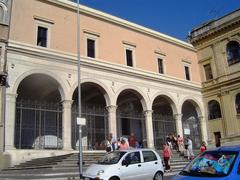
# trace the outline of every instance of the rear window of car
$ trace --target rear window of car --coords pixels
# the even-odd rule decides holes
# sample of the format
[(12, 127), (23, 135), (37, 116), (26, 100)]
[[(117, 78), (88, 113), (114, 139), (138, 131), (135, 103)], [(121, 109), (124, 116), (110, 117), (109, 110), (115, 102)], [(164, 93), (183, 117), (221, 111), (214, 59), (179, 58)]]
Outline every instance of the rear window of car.
[(144, 162), (148, 162), (157, 160), (157, 158), (154, 152), (150, 151), (142, 151), (144, 160)]
[(204, 153), (200, 155), (191, 162), (180, 174), (181, 175), (194, 176), (201, 177), (199, 176), (212, 177), (221, 177), (226, 176), (230, 173), (235, 162), (237, 155), (238, 157), (238, 152), (232, 151), (210, 151)]

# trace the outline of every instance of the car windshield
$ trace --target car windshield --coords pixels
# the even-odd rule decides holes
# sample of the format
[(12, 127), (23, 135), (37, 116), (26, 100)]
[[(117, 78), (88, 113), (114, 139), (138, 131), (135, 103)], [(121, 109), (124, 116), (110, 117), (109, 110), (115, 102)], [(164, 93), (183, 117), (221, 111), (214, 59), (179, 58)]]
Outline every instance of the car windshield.
[(226, 176), (230, 173), (235, 161), (237, 156), (238, 156), (238, 152), (232, 151), (210, 151), (202, 154), (197, 157), (181, 172), (180, 171), (180, 175), (188, 176), (192, 176), (203, 177), (201, 176), (210, 177), (221, 177)]
[(113, 151), (115, 152), (111, 152), (103, 156), (98, 162), (98, 164), (115, 164), (119, 162), (119, 161), (126, 152), (118, 151)]

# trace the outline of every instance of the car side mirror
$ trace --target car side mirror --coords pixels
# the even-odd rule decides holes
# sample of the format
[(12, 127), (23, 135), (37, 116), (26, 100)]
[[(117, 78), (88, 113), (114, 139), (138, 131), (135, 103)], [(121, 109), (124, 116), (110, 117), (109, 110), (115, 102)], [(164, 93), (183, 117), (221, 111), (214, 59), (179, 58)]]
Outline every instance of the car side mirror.
[(128, 166), (129, 165), (128, 161), (124, 159), (122, 162), (122, 166)]

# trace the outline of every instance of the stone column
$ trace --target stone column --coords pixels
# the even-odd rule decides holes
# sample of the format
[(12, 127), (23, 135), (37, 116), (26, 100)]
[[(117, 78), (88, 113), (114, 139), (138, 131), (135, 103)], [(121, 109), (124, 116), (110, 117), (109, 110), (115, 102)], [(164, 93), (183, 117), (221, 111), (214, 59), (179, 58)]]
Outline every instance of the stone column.
[(206, 119), (204, 116), (199, 116), (201, 117), (198, 117), (200, 122), (201, 134), (201, 138), (203, 142), (204, 140), (207, 144), (208, 140), (207, 128), (207, 124)]
[(7, 94), (6, 97), (6, 114), (5, 131), (5, 149), (8, 150), (15, 149), (14, 141), (15, 129), (15, 120), (16, 102), (17, 94)]
[(62, 122), (63, 126), (62, 128), (63, 132), (63, 149), (66, 150), (72, 150), (71, 141), (71, 135), (72, 137), (71, 130), (72, 129), (71, 122), (72, 122), (71, 113), (72, 100), (64, 100), (63, 102), (62, 100), (63, 110), (63, 114), (62, 118), (63, 124)]
[(117, 106), (111, 105), (109, 106), (106, 107), (106, 108), (108, 112), (108, 123), (109, 133), (112, 133), (113, 137), (117, 137), (117, 127), (116, 112)]
[(177, 135), (181, 135), (179, 136), (183, 137), (183, 131), (182, 118), (182, 114), (175, 114), (174, 116), (176, 123), (176, 129)]
[(146, 130), (147, 146), (149, 148), (154, 148), (154, 143), (153, 130), (152, 115), (153, 111), (151, 110), (146, 110), (145, 112), (144, 110), (145, 120)]

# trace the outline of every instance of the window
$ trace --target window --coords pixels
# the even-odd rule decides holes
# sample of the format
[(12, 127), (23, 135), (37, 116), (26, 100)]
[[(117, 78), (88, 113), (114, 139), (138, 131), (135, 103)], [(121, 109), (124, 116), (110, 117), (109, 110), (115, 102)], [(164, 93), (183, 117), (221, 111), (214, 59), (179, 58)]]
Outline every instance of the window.
[(219, 103), (215, 100), (210, 100), (212, 101), (208, 102), (208, 114), (209, 112), (208, 117), (209, 120), (220, 118), (222, 117), (221, 115), (221, 111)]
[(131, 152), (133, 153), (129, 153), (126, 157), (125, 159), (128, 163), (129, 164), (134, 164), (142, 162), (141, 161), (140, 157), (140, 153), (138, 152)]
[(209, 80), (213, 78), (211, 67), (211, 65), (210, 64), (206, 64), (205, 66), (204, 64), (204, 68), (206, 80)]
[(163, 61), (163, 59), (159, 58), (158, 59), (158, 69), (160, 74), (164, 74)]
[(37, 35), (37, 45), (43, 47), (47, 47), (47, 43), (48, 29), (45, 27), (38, 26)]
[(236, 96), (235, 103), (236, 110), (237, 114), (240, 114), (240, 94), (239, 92)]
[(190, 71), (188, 66), (184, 66), (185, 72), (185, 76), (186, 80), (190, 80)]
[(129, 66), (133, 67), (133, 55), (132, 50), (126, 49), (126, 56), (127, 66)]
[(93, 58), (95, 58), (95, 40), (91, 39), (87, 39), (87, 56)]
[(143, 154), (144, 162), (156, 161), (157, 159), (156, 154), (155, 156), (154, 152), (150, 151), (144, 151), (142, 152)]
[(240, 46), (238, 42), (236, 41), (230, 41), (227, 45), (227, 60), (229, 65), (230, 65), (240, 62)]
[[(238, 152), (236, 151), (224, 151), (218, 150), (220, 151), (211, 151), (201, 154), (188, 164), (180, 173), (180, 175), (188, 176), (192, 177), (188, 179), (201, 179), (201, 178), (194, 178), (197, 177), (202, 177), (203, 180), (204, 179), (229, 179), (227, 178), (221, 178), (228, 176), (231, 172), (234, 166), (236, 160), (238, 156)], [(230, 179), (232, 179), (232, 178), (228, 178)]]

